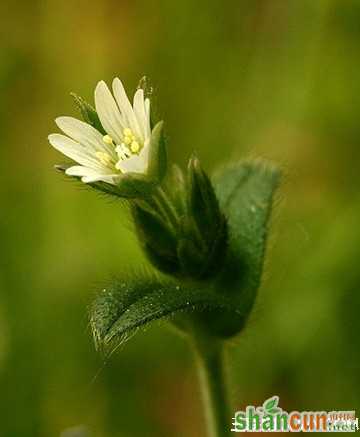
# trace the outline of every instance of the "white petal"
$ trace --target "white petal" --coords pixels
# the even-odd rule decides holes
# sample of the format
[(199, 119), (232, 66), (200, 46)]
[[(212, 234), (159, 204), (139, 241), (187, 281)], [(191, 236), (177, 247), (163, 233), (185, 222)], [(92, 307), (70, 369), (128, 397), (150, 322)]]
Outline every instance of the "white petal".
[(87, 183), (91, 183), (99, 181), (102, 181), (111, 184), (116, 184), (116, 179), (120, 176), (115, 174), (113, 175), (104, 175), (98, 174), (100, 175), (89, 176), (85, 176), (81, 178), (82, 182)]
[(67, 135), (82, 145), (94, 151), (106, 151), (114, 154), (113, 148), (104, 143), (102, 134), (90, 125), (73, 117), (64, 116), (62, 117), (58, 117), (55, 121), (59, 128)]
[(142, 133), (142, 139), (144, 140), (146, 136), (146, 115), (144, 101), (144, 93), (143, 89), (138, 89), (135, 94), (134, 97), (134, 101), (133, 105), (135, 114)]
[(140, 158), (140, 156), (134, 155), (133, 156), (129, 158), (119, 162), (118, 163), (117, 165), (122, 172), (125, 173), (131, 172), (144, 174), (146, 170), (146, 164), (145, 164), (143, 159)]
[(124, 88), (122, 83), (119, 78), (115, 78), (112, 85), (115, 98), (122, 114), (124, 121), (127, 125), (126, 127), (130, 127), (133, 131), (135, 135), (143, 139), (141, 135), (141, 131), (132, 106), (127, 96)]
[(122, 132), (125, 127), (123, 119), (121, 115), (118, 107), (109, 89), (104, 81), (102, 81), (97, 84), (95, 91), (95, 102), (96, 110), (99, 116), (101, 122), (106, 132), (118, 143), (122, 143)]
[(144, 145), (139, 155), (139, 158), (145, 170), (144, 172), (148, 171), (147, 170), (149, 158), (150, 149), (149, 144), (149, 140), (147, 140)]
[(150, 137), (151, 133), (150, 118), (150, 100), (151, 99), (147, 98), (145, 100), (144, 106), (145, 105), (146, 120), (147, 128), (147, 137)]
[(109, 174), (95, 170), (94, 169), (82, 166), (73, 166), (69, 168), (64, 172), (68, 175), (81, 177), (82, 182), (89, 183), (99, 181), (103, 181), (109, 183), (114, 184), (119, 177), (120, 176), (116, 174), (112, 174), (109, 170)]
[(67, 168), (65, 172), (67, 175), (74, 176), (82, 177), (85, 176), (98, 176), (99, 174), (99, 170), (95, 170), (95, 169), (83, 166), (74, 166)]
[(101, 168), (99, 161), (92, 155), (91, 151), (87, 150), (86, 148), (75, 141), (61, 134), (52, 134), (48, 136), (50, 144), (56, 149), (68, 157), (72, 159), (80, 164), (94, 169)]

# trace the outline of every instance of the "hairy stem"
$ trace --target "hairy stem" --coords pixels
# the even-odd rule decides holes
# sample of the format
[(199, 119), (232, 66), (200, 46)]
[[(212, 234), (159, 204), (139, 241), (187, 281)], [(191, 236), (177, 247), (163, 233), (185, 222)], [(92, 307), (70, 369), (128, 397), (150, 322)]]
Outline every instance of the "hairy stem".
[(209, 437), (227, 437), (231, 435), (231, 416), (225, 382), (224, 359), (224, 347), (223, 342), (216, 340), (212, 342), (208, 341), (205, 342), (196, 340), (196, 352), (200, 384), (205, 412), (205, 416), (208, 434)]

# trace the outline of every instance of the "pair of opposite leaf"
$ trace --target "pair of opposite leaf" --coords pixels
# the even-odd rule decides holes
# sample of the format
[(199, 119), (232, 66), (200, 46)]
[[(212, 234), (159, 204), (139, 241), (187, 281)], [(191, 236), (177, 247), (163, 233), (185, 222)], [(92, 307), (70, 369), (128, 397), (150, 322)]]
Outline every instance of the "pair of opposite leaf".
[[(113, 96), (104, 82), (98, 84), (95, 91), (95, 109), (79, 97), (75, 97), (84, 121), (69, 117), (59, 117), (56, 122), (66, 135), (54, 134), (49, 136), (49, 143), (78, 164), (59, 167), (68, 175), (79, 179), (94, 188), (115, 196), (129, 199), (137, 231), (150, 262), (167, 275), (133, 276), (112, 284), (101, 292), (91, 306), (90, 318), (96, 346), (106, 352), (128, 338), (132, 332), (152, 321), (172, 316), (174, 323), (187, 331), (199, 329), (213, 337), (228, 338), (240, 332), (252, 308), (260, 283), (273, 196), (279, 181), (279, 172), (275, 167), (259, 161), (237, 163), (223, 169), (210, 181), (197, 159), (190, 159), (187, 177), (175, 166), (175, 178), (167, 175), (167, 163), (162, 121), (151, 130), (150, 98), (146, 96), (143, 88), (137, 88), (132, 106), (119, 78), (113, 81)], [(167, 196), (162, 203), (159, 193)]]

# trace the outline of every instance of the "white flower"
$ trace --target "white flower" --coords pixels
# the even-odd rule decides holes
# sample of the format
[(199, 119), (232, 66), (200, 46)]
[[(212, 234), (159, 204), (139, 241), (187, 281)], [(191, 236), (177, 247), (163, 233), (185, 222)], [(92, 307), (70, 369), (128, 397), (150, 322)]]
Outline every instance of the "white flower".
[(86, 183), (101, 181), (112, 184), (117, 184), (122, 174), (130, 172), (143, 174), (147, 172), (151, 134), (150, 119), (150, 102), (148, 98), (144, 99), (144, 92), (141, 88), (136, 91), (132, 106), (129, 100), (120, 79), (115, 78), (112, 85), (113, 96), (104, 81), (99, 82), (95, 90), (95, 104), (97, 113), (103, 127), (106, 132), (105, 136), (89, 124), (71, 117), (58, 117), (56, 121), (57, 125), (66, 135), (58, 134), (49, 134), (49, 141), (52, 146), (79, 164), (70, 167), (66, 170), (66, 174), (79, 177)]

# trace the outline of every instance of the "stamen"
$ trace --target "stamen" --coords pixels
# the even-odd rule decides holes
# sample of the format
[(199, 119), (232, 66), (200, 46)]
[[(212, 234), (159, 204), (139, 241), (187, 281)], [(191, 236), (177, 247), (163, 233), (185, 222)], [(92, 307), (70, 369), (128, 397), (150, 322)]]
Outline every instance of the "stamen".
[(133, 136), (133, 133), (131, 129), (129, 128), (124, 128), (123, 131), (124, 136)]
[(96, 151), (96, 156), (101, 163), (106, 166), (107, 166), (112, 163), (112, 159), (110, 155), (105, 152), (98, 151), (97, 153)]
[(105, 143), (109, 145), (113, 145), (113, 140), (109, 135), (105, 135), (104, 137), (103, 135), (103, 139), (104, 143)]
[(138, 142), (136, 141), (132, 141), (130, 147), (132, 152), (135, 153), (139, 152), (140, 148), (140, 146)]
[(128, 136), (125, 136), (124, 138), (124, 142), (126, 145), (130, 145), (133, 140), (132, 137)]

